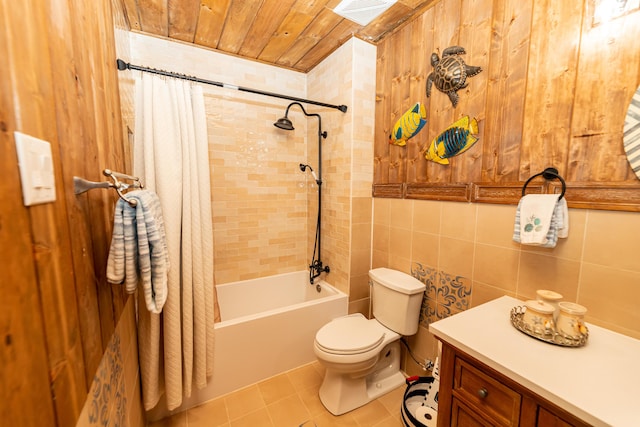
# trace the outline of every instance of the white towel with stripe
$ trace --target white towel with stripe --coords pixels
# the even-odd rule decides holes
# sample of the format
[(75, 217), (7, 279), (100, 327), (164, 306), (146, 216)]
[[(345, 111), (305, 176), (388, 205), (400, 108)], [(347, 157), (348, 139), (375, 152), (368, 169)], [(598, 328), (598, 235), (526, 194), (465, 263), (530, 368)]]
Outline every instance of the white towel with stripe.
[(154, 192), (147, 190), (137, 190), (127, 193), (126, 198), (137, 201), (136, 206), (132, 206), (124, 200), (119, 199), (116, 205), (112, 238), (107, 265), (107, 279), (110, 283), (119, 284), (124, 283), (127, 293), (132, 293), (136, 291), (138, 283), (142, 283), (147, 309), (153, 313), (160, 313), (167, 298), (167, 273), (169, 269), (169, 262), (163, 218), (159, 198)]

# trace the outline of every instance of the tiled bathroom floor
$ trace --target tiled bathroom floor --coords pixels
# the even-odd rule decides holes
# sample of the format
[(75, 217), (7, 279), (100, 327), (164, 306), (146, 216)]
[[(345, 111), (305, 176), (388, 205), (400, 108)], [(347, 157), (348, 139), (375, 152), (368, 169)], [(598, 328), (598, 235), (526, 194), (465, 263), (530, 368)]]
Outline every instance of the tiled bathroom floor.
[(307, 427), (402, 427), (400, 408), (405, 387), (404, 385), (362, 407), (340, 416), (334, 416), (324, 408), (318, 397), (318, 392), (324, 373), (322, 366), (317, 361), (303, 366), (218, 398), (196, 407), (162, 420), (149, 424), (149, 427), (296, 427), (300, 426)]

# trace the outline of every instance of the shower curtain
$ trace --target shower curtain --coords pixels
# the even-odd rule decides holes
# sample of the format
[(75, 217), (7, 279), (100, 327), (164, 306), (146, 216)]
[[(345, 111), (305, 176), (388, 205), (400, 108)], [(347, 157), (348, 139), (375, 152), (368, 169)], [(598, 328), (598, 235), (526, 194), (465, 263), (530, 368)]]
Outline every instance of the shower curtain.
[(164, 392), (168, 410), (181, 406), (183, 396), (190, 397), (193, 381), (198, 388), (204, 387), (213, 370), (214, 316), (213, 247), (207, 129), (202, 87), (181, 80), (142, 73), (136, 77), (134, 148), (134, 172), (148, 189), (156, 192), (160, 198), (164, 219), (170, 265), (168, 276), (168, 296), (162, 314), (154, 314), (145, 309), (143, 304), (138, 305), (138, 336), (143, 402), (146, 410), (153, 409)]

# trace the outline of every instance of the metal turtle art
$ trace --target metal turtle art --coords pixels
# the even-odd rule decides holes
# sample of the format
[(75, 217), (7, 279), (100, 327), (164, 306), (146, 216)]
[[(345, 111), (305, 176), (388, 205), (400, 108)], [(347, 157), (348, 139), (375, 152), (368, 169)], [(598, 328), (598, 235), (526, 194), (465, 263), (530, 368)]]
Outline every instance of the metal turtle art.
[(435, 84), (436, 88), (448, 95), (454, 108), (457, 105), (459, 98), (457, 91), (468, 86), (467, 77), (471, 77), (476, 75), (482, 71), (481, 67), (467, 65), (459, 55), (465, 54), (465, 48), (458, 46), (452, 46), (444, 49), (442, 59), (434, 52), (431, 56), (431, 64), (434, 68), (433, 72), (428, 75), (426, 87), (426, 95), (430, 98), (432, 85)]

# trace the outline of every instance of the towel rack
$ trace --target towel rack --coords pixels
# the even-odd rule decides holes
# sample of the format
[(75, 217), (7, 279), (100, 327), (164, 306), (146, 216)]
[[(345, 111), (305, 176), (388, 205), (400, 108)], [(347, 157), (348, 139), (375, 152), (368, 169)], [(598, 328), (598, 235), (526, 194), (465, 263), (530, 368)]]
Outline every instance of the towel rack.
[[(136, 206), (138, 201), (131, 199), (127, 199), (122, 191), (131, 188), (144, 188), (138, 177), (133, 176), (113, 171), (109, 169), (104, 169), (102, 174), (114, 180), (111, 182), (106, 181), (100, 182), (89, 181), (74, 175), (74, 192), (76, 195), (81, 194), (91, 189), (98, 188), (114, 188), (120, 198), (127, 202), (131, 206)], [(122, 182), (118, 179), (124, 179), (134, 181), (130, 184)]]
[(563, 178), (559, 174), (557, 169), (552, 167), (547, 167), (544, 171), (534, 175), (529, 178), (525, 183), (522, 189), (522, 196), (524, 196), (526, 188), (530, 181), (539, 176), (543, 176), (547, 180), (557, 179), (561, 182), (562, 186), (562, 191), (558, 199), (558, 200), (562, 199), (565, 193), (566, 189), (566, 184)]

